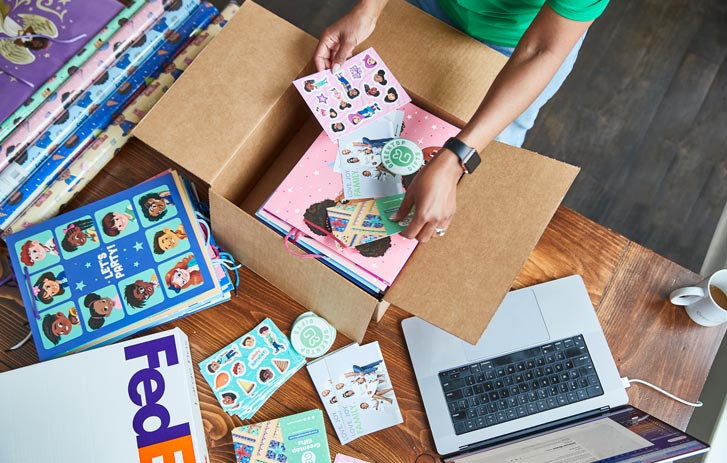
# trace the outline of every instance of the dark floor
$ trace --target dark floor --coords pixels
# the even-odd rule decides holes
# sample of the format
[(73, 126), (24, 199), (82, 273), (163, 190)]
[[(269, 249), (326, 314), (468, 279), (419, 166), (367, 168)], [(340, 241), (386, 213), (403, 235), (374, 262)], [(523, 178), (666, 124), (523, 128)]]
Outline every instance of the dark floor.
[[(698, 272), (727, 197), (727, 3), (722, 0), (632, 0), (611, 2), (603, 16), (592, 26), (573, 72), (558, 94), (543, 109), (537, 123), (526, 138), (525, 147), (583, 167), (565, 202), (569, 207), (691, 269)], [(257, 0), (260, 4), (316, 36), (355, 2), (349, 0)]]

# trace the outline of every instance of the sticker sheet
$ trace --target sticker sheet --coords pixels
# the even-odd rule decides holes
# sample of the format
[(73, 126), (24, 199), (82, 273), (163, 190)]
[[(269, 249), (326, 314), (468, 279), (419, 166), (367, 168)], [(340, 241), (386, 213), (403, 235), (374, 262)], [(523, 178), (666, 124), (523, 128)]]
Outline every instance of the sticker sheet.
[(337, 454), (335, 458), (334, 463), (368, 463), (368, 462), (358, 459), (345, 455), (341, 454)]
[(267, 400), (284, 382), (304, 365), (306, 359), (293, 350), (288, 339), (275, 325), (271, 320), (267, 318), (248, 333), (211, 356), (199, 364), (202, 374), (225, 411), (231, 415), (237, 415), (244, 419), (251, 418)]
[(301, 94), (328, 136), (334, 141), (378, 118), (410, 102), (410, 98), (372, 47), (346, 61), (343, 67), (335, 74), (328, 70), (319, 72), (294, 81), (295, 86)]

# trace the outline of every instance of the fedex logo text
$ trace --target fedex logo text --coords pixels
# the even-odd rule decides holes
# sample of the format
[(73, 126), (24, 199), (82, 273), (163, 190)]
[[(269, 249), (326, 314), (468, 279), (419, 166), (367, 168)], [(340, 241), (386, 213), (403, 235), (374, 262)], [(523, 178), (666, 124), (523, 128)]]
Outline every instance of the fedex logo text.
[[(159, 402), (164, 395), (165, 389), (164, 377), (160, 371), (161, 354), (164, 354), (166, 365), (171, 366), (179, 364), (174, 336), (171, 335), (124, 348), (126, 360), (145, 358), (149, 367), (137, 371), (130, 379), (128, 386), (128, 395), (132, 402), (140, 407), (133, 418), (133, 429), (137, 435), (137, 445), (140, 463), (185, 462), (194, 462), (195, 458), (192, 438), (189, 423), (172, 425), (169, 411)], [(153, 428), (156, 424), (156, 429), (148, 430), (144, 427), (148, 422)]]

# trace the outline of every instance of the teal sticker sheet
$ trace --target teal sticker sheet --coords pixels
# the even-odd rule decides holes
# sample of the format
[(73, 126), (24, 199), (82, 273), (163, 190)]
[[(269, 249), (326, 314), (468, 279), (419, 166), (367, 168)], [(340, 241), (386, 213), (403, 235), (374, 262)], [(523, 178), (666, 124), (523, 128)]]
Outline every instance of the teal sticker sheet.
[(304, 365), (305, 359), (292, 348), (288, 339), (269, 318), (267, 318), (252, 330), (199, 364), (202, 374), (225, 411), (239, 416), (243, 419), (250, 418), (281, 385)]

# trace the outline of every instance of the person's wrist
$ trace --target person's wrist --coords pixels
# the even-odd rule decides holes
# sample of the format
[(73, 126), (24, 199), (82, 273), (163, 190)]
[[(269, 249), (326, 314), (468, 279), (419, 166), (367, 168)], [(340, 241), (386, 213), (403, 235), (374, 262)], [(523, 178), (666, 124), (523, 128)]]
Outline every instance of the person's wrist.
[(374, 27), (382, 11), (388, 0), (360, 0), (356, 5), (352, 11), (352, 13), (356, 14), (366, 22), (370, 23)]
[(456, 182), (460, 179), (464, 172), (460, 159), (455, 153), (448, 149), (442, 148), (432, 162), (437, 162), (450, 178), (451, 178)]

